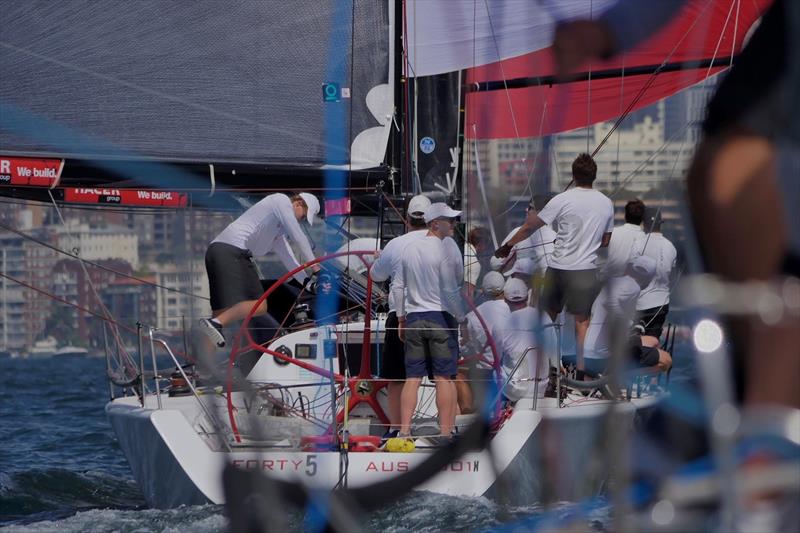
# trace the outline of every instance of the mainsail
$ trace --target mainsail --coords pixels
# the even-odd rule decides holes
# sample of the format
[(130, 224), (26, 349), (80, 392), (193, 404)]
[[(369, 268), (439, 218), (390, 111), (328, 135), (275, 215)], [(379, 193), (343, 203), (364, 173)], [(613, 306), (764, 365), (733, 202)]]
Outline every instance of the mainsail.
[[(176, 162), (244, 163), (309, 168), (335, 164), (357, 169), (378, 167), (384, 159), (393, 105), (393, 31), (391, 2), (354, 1), (351, 23), (352, 38), (341, 49), (331, 50), (332, 34), (341, 30), (333, 26), (334, 3), (308, 0), (290, 2), (171, 2), (159, 0), (93, 2), (85, 0), (55, 2), (2, 0), (3, 30), (0, 36), (0, 106), (0, 145), (5, 154), (84, 159), (142, 159)], [(324, 106), (342, 106), (348, 122), (335, 126), (344, 129), (345, 146), (326, 152)], [(326, 79), (331, 62), (339, 63), (345, 79)], [(326, 160), (326, 153), (346, 154), (340, 161)]]

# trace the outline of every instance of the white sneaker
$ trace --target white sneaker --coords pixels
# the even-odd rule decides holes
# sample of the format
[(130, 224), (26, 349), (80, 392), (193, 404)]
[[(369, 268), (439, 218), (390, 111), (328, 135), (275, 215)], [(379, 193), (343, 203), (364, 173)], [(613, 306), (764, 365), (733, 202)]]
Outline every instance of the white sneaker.
[(222, 331), (222, 326), (216, 322), (209, 319), (201, 319), (199, 322), (201, 331), (204, 333), (220, 348), (225, 347), (226, 341)]

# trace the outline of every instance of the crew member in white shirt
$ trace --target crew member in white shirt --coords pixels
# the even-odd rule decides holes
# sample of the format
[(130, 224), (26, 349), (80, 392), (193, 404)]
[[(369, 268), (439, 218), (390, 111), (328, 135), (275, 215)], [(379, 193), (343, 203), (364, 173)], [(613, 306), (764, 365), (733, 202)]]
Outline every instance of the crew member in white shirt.
[[(550, 226), (546, 225), (535, 231), (528, 237), (515, 245), (500, 271), (507, 277), (516, 277), (526, 282), (532, 288), (532, 305), (536, 302), (542, 286), (549, 261), (549, 257), (553, 254), (556, 237), (556, 233)], [(550, 199), (550, 195), (535, 195), (526, 208), (526, 219), (538, 214), (544, 207)], [(519, 230), (521, 226), (512, 230), (504, 240), (502, 244), (506, 244)]]
[(436, 401), (442, 435), (449, 436), (454, 429), (457, 405), (454, 379), (457, 372), (458, 346), (455, 332), (457, 325), (447, 316), (449, 312), (462, 327), (466, 322), (460, 284), (463, 274), (463, 259), (450, 253), (451, 246), (447, 238), (452, 236), (455, 220), (461, 213), (452, 209), (443, 203), (433, 203), (426, 212), (424, 217), (429, 229), (425, 238), (410, 243), (404, 251), (401, 268), (393, 289), (397, 311), (400, 338), (405, 341), (406, 380), (401, 395), (401, 437), (410, 435), (411, 419), (416, 406), (418, 391), (423, 377), (432, 372), (436, 388)]
[[(475, 311), (471, 311), (466, 315), (467, 321), (467, 335), (462, 338), (466, 346), (461, 352), (472, 358), (464, 361), (459, 367), (456, 382), (457, 396), (459, 408), (462, 414), (468, 414), (474, 412), (472, 384), (477, 381), (485, 381), (493, 378), (493, 372), (494, 354), (488, 341), (487, 331), (493, 335), (507, 323), (510, 313), (508, 305), (504, 300), (503, 291), (505, 280), (500, 272), (490, 271), (483, 277), (481, 289), (484, 300), (476, 309), (485, 324), (485, 328)], [(493, 339), (497, 349), (498, 339)]]
[(610, 278), (623, 275), (633, 254), (635, 243), (645, 236), (641, 226), (645, 211), (645, 204), (639, 199), (628, 201), (625, 207), (625, 223), (613, 229), (610, 242), (607, 251), (607, 257), (605, 265), (601, 269), (601, 279), (606, 280)]
[(656, 272), (656, 262), (648, 256), (634, 255), (627, 264), (623, 275), (610, 278), (597, 297), (592, 308), (591, 321), (586, 337), (584, 351), (588, 368), (595, 373), (604, 369), (614, 343), (612, 339), (614, 320), (618, 320), (622, 327), (622, 333), (626, 335), (625, 345), (629, 351), (628, 355), (636, 366), (645, 367), (666, 371), (670, 368), (672, 363), (670, 355), (648, 339), (639, 335), (627, 336), (634, 317), (636, 302), (643, 288), (649, 284)]
[(544, 396), (548, 374), (545, 363), (547, 357), (555, 354), (556, 339), (552, 322), (547, 314), (527, 305), (528, 289), (520, 279), (511, 278), (506, 281), (504, 289), (504, 297), (510, 311), (507, 321), (494, 332), (502, 358), (502, 372), (504, 383), (502, 393), (505, 401), (516, 402), (525, 397), (532, 397), (535, 389), (534, 383), (538, 376), (540, 384), (537, 393), (540, 398)]
[(644, 224), (646, 235), (642, 248), (642, 254), (654, 259), (656, 263), (656, 269), (655, 276), (646, 288), (640, 293), (636, 305), (638, 323), (644, 328), (644, 335), (660, 339), (664, 324), (669, 308), (669, 303), (671, 283), (671, 276), (676, 264), (677, 252), (673, 244), (661, 233), (662, 219), (658, 209), (647, 209)]
[(512, 247), (544, 225), (552, 225), (558, 230), (553, 253), (549, 261), (539, 305), (554, 320), (565, 306), (568, 313), (574, 316), (579, 371), (583, 371), (583, 345), (588, 327), (592, 304), (597, 293), (597, 257), (599, 248), (608, 246), (613, 228), (613, 205), (610, 199), (591, 187), (596, 177), (597, 166), (589, 154), (581, 154), (572, 163), (572, 173), (576, 187), (557, 195), (536, 215), (530, 216), (511, 240), (496, 251), (495, 256), (507, 257)]
[[(252, 258), (274, 252), (289, 271), (300, 266), (289, 244), (289, 238), (297, 245), (305, 263), (315, 259), (308, 239), (300, 225), (300, 221), (305, 218), (311, 226), (320, 211), (319, 201), (314, 195), (304, 192), (291, 197), (281, 193), (271, 194), (262, 199), (225, 228), (211, 243), (206, 252), (205, 263), (209, 281), (212, 318), (200, 320), (201, 329), (219, 347), (224, 347), (226, 342), (222, 331), (225, 326), (246, 317), (263, 292), (258, 270)], [(310, 281), (303, 270), (294, 275), (296, 280), (305, 285)], [(264, 300), (253, 316), (263, 315), (267, 309)], [(318, 271), (320, 266), (316, 265), (311, 270)]]
[(379, 282), (392, 278), (388, 300), (389, 310), (385, 325), (386, 330), (379, 374), (381, 378), (388, 380), (388, 405), (390, 426), (384, 436), (385, 439), (395, 437), (400, 426), (400, 397), (406, 375), (405, 371), (404, 344), (399, 337), (397, 328), (398, 324), (394, 294), (395, 281), (402, 267), (402, 257), (409, 243), (424, 238), (428, 232), (424, 217), (424, 213), (432, 203), (424, 194), (412, 197), (407, 207), (406, 228), (408, 232), (389, 241), (374, 261), (370, 270), (370, 275), (374, 281)]

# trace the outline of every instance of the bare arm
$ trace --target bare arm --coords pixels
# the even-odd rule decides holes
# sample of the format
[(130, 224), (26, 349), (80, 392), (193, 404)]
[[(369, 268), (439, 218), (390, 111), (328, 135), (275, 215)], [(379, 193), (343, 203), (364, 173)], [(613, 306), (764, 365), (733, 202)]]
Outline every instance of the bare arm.
[(600, 248), (605, 248), (609, 246), (611, 239), (611, 232), (605, 232), (602, 237)]
[(502, 246), (495, 252), (495, 257), (507, 257), (513, 246), (529, 237), (536, 231), (545, 225), (545, 222), (540, 219), (538, 215), (533, 214), (529, 214), (525, 222), (513, 236)]

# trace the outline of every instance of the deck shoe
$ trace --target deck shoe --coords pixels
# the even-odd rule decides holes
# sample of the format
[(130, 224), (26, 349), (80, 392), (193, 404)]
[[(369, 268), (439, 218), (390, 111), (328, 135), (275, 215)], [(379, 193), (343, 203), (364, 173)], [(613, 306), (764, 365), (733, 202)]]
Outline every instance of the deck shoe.
[(222, 332), (223, 328), (222, 325), (215, 321), (210, 319), (201, 319), (199, 322), (201, 331), (206, 335), (220, 348), (225, 347), (226, 341)]
[(397, 437), (399, 433), (399, 429), (390, 429), (382, 436), (381, 441), (381, 446), (384, 446), (388, 440)]

